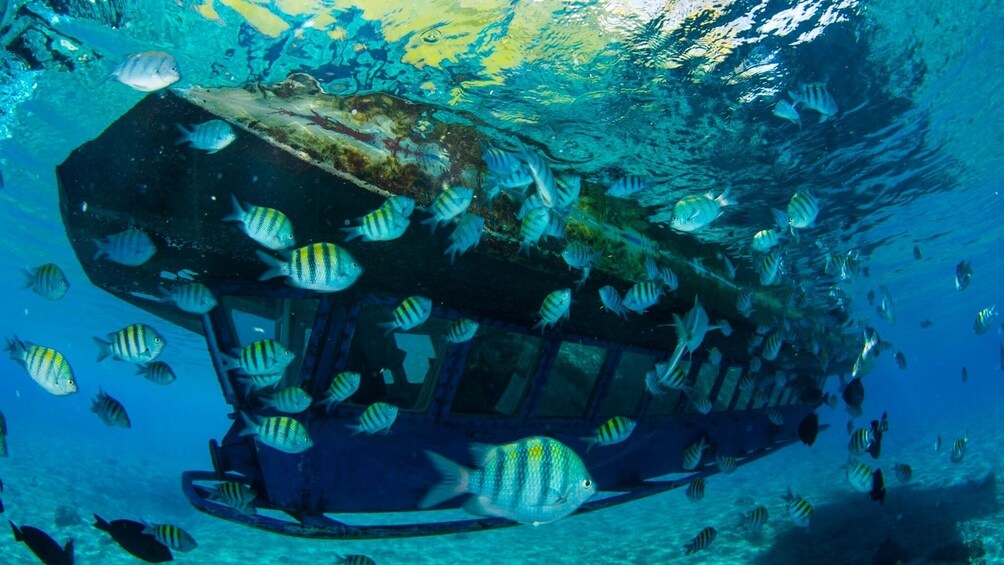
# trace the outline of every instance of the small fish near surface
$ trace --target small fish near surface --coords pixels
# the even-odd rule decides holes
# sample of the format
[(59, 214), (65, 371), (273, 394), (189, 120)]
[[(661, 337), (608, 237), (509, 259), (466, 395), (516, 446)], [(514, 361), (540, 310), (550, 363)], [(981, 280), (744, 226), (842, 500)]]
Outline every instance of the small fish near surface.
[(114, 427), (131, 428), (131, 423), (127, 413), (121, 402), (109, 395), (99, 388), (98, 394), (93, 401), (91, 409), (106, 426)]
[(24, 271), (26, 277), (23, 289), (31, 289), (37, 294), (45, 299), (54, 301), (60, 299), (65, 295), (69, 288), (69, 283), (63, 271), (56, 265), (52, 263), (47, 263), (33, 269)]
[(379, 433), (386, 434), (390, 433), (390, 429), (396, 420), (399, 412), (398, 407), (384, 402), (375, 402), (366, 408), (360, 416), (357, 424), (348, 426), (353, 431), (352, 435), (356, 435), (360, 433), (365, 433), (371, 435)]
[(143, 323), (134, 323), (114, 333), (106, 334), (107, 341), (97, 337), (93, 338), (99, 349), (97, 360), (99, 362), (110, 356), (116, 360), (139, 364), (152, 361), (158, 357), (166, 346), (166, 340), (153, 328)]
[(261, 251), (256, 252), (259, 258), (269, 268), (257, 279), (261, 281), (283, 277), (287, 278), (287, 284), (296, 288), (328, 293), (341, 291), (351, 287), (363, 273), (363, 268), (346, 250), (332, 243), (317, 243), (284, 252), (282, 260), (277, 259)]
[(103, 240), (94, 240), (97, 250), (94, 259), (106, 258), (111, 261), (123, 265), (133, 267), (143, 265), (156, 253), (157, 248), (147, 233), (139, 229), (131, 228), (124, 231), (108, 236)]
[(964, 260), (959, 262), (956, 267), (955, 285), (957, 290), (961, 292), (969, 286), (973, 273), (970, 261)]
[(791, 98), (793, 107), (801, 106), (806, 109), (814, 111), (820, 114), (820, 123), (824, 122), (829, 118), (837, 114), (839, 110), (837, 105), (833, 97), (828, 90), (826, 84), (817, 82), (813, 83), (803, 83), (794, 91), (789, 91), (789, 97)]
[(232, 208), (231, 214), (223, 218), (223, 222), (239, 222), (243, 232), (256, 242), (274, 251), (284, 250), (295, 246), (295, 236), (292, 223), (284, 213), (276, 209), (242, 203), (235, 196), (231, 194)]
[(275, 416), (263, 418), (259, 424), (252, 417), (242, 412), (241, 416), (246, 427), (240, 431), (240, 436), (254, 435), (260, 443), (285, 453), (294, 454), (301, 453), (313, 447), (313, 442), (305, 426), (295, 419), (287, 416)]
[(685, 554), (689, 555), (701, 550), (705, 549), (710, 546), (717, 536), (717, 530), (713, 527), (706, 527), (697, 534), (690, 543), (685, 546)]
[(921, 260), (922, 258), (922, 253), (918, 245), (914, 245), (913, 250), (913, 255), (915, 259), (916, 260)]
[(693, 232), (701, 229), (709, 225), (721, 215), (724, 207), (737, 204), (736, 202), (728, 199), (728, 191), (725, 191), (716, 198), (710, 192), (705, 195), (684, 197), (675, 204), (670, 220), (670, 227), (675, 230), (683, 232)]
[(167, 363), (160, 361), (155, 361), (138, 367), (137, 374), (158, 385), (168, 385), (176, 380), (176, 376), (172, 368)]
[(150, 563), (157, 563), (173, 561), (173, 555), (168, 547), (162, 543), (154, 536), (145, 532), (146, 525), (140, 522), (124, 519), (115, 520), (108, 522), (95, 513), (95, 520), (94, 527), (109, 534), (116, 543), (133, 556)]
[(7, 340), (6, 351), (10, 352), (10, 357), (23, 367), (31, 378), (45, 390), (51, 394), (58, 396), (73, 394), (77, 392), (77, 385), (72, 368), (64, 356), (54, 349), (37, 345), (29, 342), (22, 342), (16, 335)]
[(209, 154), (214, 154), (230, 145), (237, 137), (232, 127), (226, 121), (215, 119), (199, 124), (193, 124), (189, 129), (180, 124), (175, 124), (182, 136), (176, 141), (176, 145), (185, 143), (189, 143), (191, 147), (205, 151)]
[(798, 527), (807, 528), (810, 526), (813, 513), (813, 508), (811, 504), (799, 495), (794, 495), (789, 487), (787, 495), (782, 497), (786, 504), (786, 509), (793, 524)]
[(16, 526), (13, 522), (9, 522), (15, 541), (24, 543), (44, 565), (74, 565), (74, 543), (73, 539), (68, 540), (64, 546), (60, 546), (53, 538), (40, 529), (30, 526)]
[(607, 446), (617, 444), (627, 440), (637, 425), (636, 421), (625, 417), (617, 416), (611, 418), (595, 430), (591, 436), (582, 437), (581, 439), (587, 443), (586, 453), (588, 453), (594, 445)]
[(974, 323), (974, 332), (978, 335), (984, 335), (997, 318), (996, 306), (994, 305), (980, 310), (977, 314)]
[[(8, 432), (7, 424), (5, 415), (0, 411), (0, 458), (5, 458), (9, 455), (7, 442)], [(0, 513), (2, 513), (2, 501), (0, 501)], [(0, 483), (0, 494), (2, 494), (2, 483)]]
[(788, 101), (782, 99), (777, 102), (773, 109), (772, 114), (777, 117), (791, 122), (801, 128), (800, 116), (794, 105)]
[(112, 76), (120, 82), (142, 92), (151, 92), (164, 89), (181, 79), (178, 63), (172, 54), (162, 51), (146, 51), (131, 54), (113, 70)]
[(627, 198), (637, 193), (647, 190), (649, 186), (643, 177), (630, 175), (621, 178), (613, 183), (605, 193), (609, 196), (619, 198)]
[(433, 452), (426, 451), (427, 456), (443, 478), (442, 482), (430, 490), (419, 503), (419, 509), (431, 508), (462, 494), (473, 494), (464, 506), (465, 510), (475, 515), (502, 517), (519, 523), (537, 525), (553, 522), (571, 514), (596, 493), (596, 486), (580, 457), (571, 449), (555, 439), (544, 437), (530, 437), (499, 446), (473, 445), (471, 449), (475, 465), (473, 469), (463, 467)]

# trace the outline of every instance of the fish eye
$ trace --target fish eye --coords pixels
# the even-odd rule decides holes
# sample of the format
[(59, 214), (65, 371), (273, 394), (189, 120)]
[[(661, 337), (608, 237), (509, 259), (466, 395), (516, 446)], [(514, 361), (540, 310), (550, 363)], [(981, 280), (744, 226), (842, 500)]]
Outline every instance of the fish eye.
[(584, 479), (581, 485), (585, 488), (591, 488), (592, 486), (592, 481), (589, 479)]
[(161, 338), (157, 337), (154, 338), (154, 342), (155, 344), (159, 344), (162, 342)]

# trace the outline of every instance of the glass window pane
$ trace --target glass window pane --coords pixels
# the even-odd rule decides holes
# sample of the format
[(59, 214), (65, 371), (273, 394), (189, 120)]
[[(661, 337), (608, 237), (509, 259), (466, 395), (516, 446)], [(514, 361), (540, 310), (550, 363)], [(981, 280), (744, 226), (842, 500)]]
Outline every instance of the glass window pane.
[(767, 385), (763, 388), (758, 384), (754, 389), (753, 401), (750, 408), (757, 409), (763, 408), (769, 402), (771, 391), (773, 384)]
[(368, 304), (363, 306), (353, 333), (346, 370), (359, 372), (362, 376), (358, 392), (351, 397), (351, 404), (366, 406), (378, 401), (385, 402), (406, 410), (422, 411), (427, 407), (433, 392), (446, 349), (445, 334), (449, 321), (431, 316), (424, 324), (407, 332), (396, 331), (388, 336), (379, 324), (393, 320), (393, 311), (398, 305)]
[[(656, 416), (664, 416), (676, 414), (677, 407), (681, 399), (682, 392), (675, 390), (667, 390), (664, 394), (654, 396), (650, 405), (649, 414)], [(680, 361), (679, 365), (685, 374), (689, 375), (690, 367), (690, 361)]]
[(655, 361), (654, 356), (630, 352), (623, 352), (619, 364), (598, 416), (603, 420), (615, 416), (621, 416), (630, 417), (635, 415), (646, 391), (645, 376), (646, 372), (651, 369)]
[(545, 384), (540, 405), (535, 416), (544, 417), (573, 418), (584, 416), (590, 400), (592, 391), (606, 355), (606, 349), (597, 347), (569, 342), (561, 344), (554, 367)]
[(735, 392), (736, 392), (739, 379), (742, 373), (742, 369), (736, 366), (728, 367), (721, 387), (716, 398), (714, 405), (714, 411), (724, 411), (728, 409)]
[[(720, 367), (709, 363), (703, 363), (698, 370), (698, 375), (691, 393), (695, 398), (701, 395), (710, 399), (716, 381), (720, 372)], [(694, 413), (698, 411), (689, 400), (685, 409), (685, 413)]]
[(470, 346), (461, 381), (451, 407), (451, 413), (488, 415), (495, 414), (511, 416), (517, 414), (538, 359), (542, 342), (539, 337), (508, 332), (482, 326)]
[[(734, 405), (734, 410), (737, 411), (745, 410), (749, 409), (755, 388), (755, 386), (750, 386), (745, 389), (739, 388), (737, 383), (737, 393), (738, 397)], [(744, 368), (740, 366), (733, 367), (740, 371), (740, 381), (744, 372)]]
[(785, 388), (778, 386), (775, 384), (772, 391), (769, 401), (766, 405), (769, 406), (776, 406)]

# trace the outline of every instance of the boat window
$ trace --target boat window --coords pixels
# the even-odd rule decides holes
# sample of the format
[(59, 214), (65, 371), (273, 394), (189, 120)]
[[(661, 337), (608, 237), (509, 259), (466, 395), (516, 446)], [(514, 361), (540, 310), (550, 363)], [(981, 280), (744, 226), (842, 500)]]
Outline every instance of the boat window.
[(482, 326), (475, 340), (471, 343), (461, 380), (451, 407), (451, 413), (457, 414), (500, 415), (511, 416), (517, 413), (534, 372), (543, 341), (536, 336), (513, 333)]
[(778, 406), (784, 406), (789, 404), (793, 396), (792, 389), (786, 387), (784, 391), (778, 400)]
[[(666, 416), (676, 414), (678, 405), (681, 399), (682, 392), (675, 390), (668, 390), (663, 394), (654, 396), (650, 405), (649, 414), (656, 416)], [(690, 361), (680, 361), (679, 365), (685, 374), (689, 375), (690, 369)]]
[(563, 342), (560, 348), (553, 368), (544, 386), (541, 402), (536, 414), (537, 417), (575, 418), (584, 416), (590, 400), (591, 394), (602, 367), (607, 351), (603, 348), (570, 342)]
[[(710, 399), (712, 394), (714, 385), (720, 372), (720, 367), (709, 363), (703, 363), (698, 370), (698, 375), (692, 390), (691, 394), (696, 395), (702, 395)], [(697, 412), (697, 409), (688, 400), (685, 413), (692, 413)]]
[(632, 416), (636, 414), (646, 391), (645, 378), (646, 372), (651, 369), (656, 359), (654, 356), (631, 352), (623, 352), (616, 371), (602, 406), (599, 413), (600, 418), (605, 419), (615, 416)]
[(742, 373), (741, 367), (733, 366), (728, 368), (717, 396), (715, 400), (714, 407), (714, 411), (724, 411), (728, 410), (732, 399), (737, 388), (739, 378)]
[[(274, 339), (296, 354), (294, 361), (288, 366), (279, 387), (293, 386), (299, 383), (300, 370), (303, 364), (319, 305), (319, 300), (313, 299), (268, 298), (254, 297), (224, 296), (220, 302), (230, 315), (231, 326), (238, 341), (242, 347), (259, 340)], [(236, 355), (240, 352), (222, 352)]]
[(769, 400), (766, 406), (777, 406), (779, 402), (780, 398), (786, 387), (782, 387), (775, 384)]
[(367, 304), (362, 307), (353, 334), (346, 366), (347, 370), (358, 372), (362, 375), (359, 391), (351, 397), (351, 404), (367, 406), (377, 401), (389, 403), (403, 410), (423, 411), (427, 408), (435, 388), (436, 381), (447, 350), (445, 336), (449, 320), (431, 317), (422, 325), (407, 332), (397, 331), (389, 334), (379, 325), (393, 320), (393, 311), (396, 305)]
[[(734, 405), (734, 410), (737, 411), (746, 410), (749, 408), (752, 394), (755, 389), (755, 386), (751, 386), (744, 389), (739, 388), (737, 383), (737, 398)], [(739, 370), (739, 379), (741, 379), (744, 371), (741, 367), (735, 367), (735, 369)]]

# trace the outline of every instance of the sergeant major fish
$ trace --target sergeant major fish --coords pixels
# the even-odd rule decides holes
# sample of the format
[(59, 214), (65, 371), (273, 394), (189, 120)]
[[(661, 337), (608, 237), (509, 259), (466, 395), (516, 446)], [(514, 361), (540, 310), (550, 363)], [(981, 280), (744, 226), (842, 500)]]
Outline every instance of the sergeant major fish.
[(155, 361), (138, 367), (137, 374), (156, 384), (163, 385), (168, 385), (176, 380), (176, 376), (173, 370), (167, 363), (160, 361)]
[(221, 355), (224, 370), (239, 369), (241, 373), (250, 376), (281, 374), (295, 358), (295, 354), (286, 348), (283, 344), (271, 339), (257, 340), (242, 348), (237, 358)]
[(131, 54), (113, 70), (112, 76), (122, 83), (142, 92), (150, 92), (166, 88), (180, 79), (180, 72), (176, 59), (169, 53), (161, 51), (148, 51)]
[(435, 232), (436, 228), (441, 224), (447, 223), (465, 212), (473, 200), (474, 193), (473, 189), (462, 187), (448, 187), (434, 199), (430, 207), (432, 217), (422, 221), (422, 225), (430, 225), (430, 232)]
[(336, 406), (343, 401), (351, 397), (358, 390), (361, 383), (361, 374), (357, 372), (346, 371), (340, 373), (334, 377), (323, 398), (319, 403), (324, 406), (326, 412), (330, 412), (332, 408)]
[(23, 288), (26, 289), (30, 288), (38, 295), (49, 300), (59, 300), (65, 295), (69, 288), (69, 283), (63, 271), (56, 265), (52, 263), (47, 263), (30, 270), (25, 271), (26, 278)]
[(631, 287), (623, 298), (622, 305), (626, 309), (640, 314), (644, 314), (648, 308), (655, 305), (664, 294), (661, 284), (650, 281), (637, 282)]
[(214, 154), (230, 145), (236, 139), (236, 135), (232, 127), (223, 120), (214, 119), (203, 123), (193, 124), (190, 130), (180, 124), (175, 124), (182, 135), (175, 144), (189, 143), (191, 147), (205, 151), (209, 154)]
[(63, 355), (54, 349), (37, 345), (29, 342), (22, 342), (16, 335), (7, 340), (6, 350), (10, 353), (10, 357), (23, 366), (31, 378), (45, 390), (51, 394), (61, 396), (77, 393), (77, 386), (73, 371), (69, 363)]
[(207, 313), (219, 304), (208, 287), (199, 283), (188, 283), (169, 290), (162, 287), (160, 290), (163, 297), (162, 302), (173, 304), (181, 310), (188, 313), (202, 315)]
[(596, 486), (582, 461), (575, 452), (557, 440), (546, 437), (530, 437), (499, 446), (474, 445), (471, 449), (476, 468), (465, 468), (433, 452), (425, 451), (430, 461), (443, 477), (442, 482), (430, 490), (419, 503), (420, 508), (431, 508), (457, 496), (468, 494), (473, 495), (464, 506), (465, 510), (477, 515), (502, 517), (519, 523), (537, 525), (553, 522), (569, 515), (596, 493)]
[(709, 193), (704, 195), (684, 197), (675, 204), (670, 221), (670, 227), (678, 231), (687, 232), (693, 232), (704, 228), (720, 216), (724, 207), (736, 204), (728, 199), (728, 190), (724, 192), (716, 198)]
[(690, 481), (685, 493), (687, 497), (692, 503), (696, 503), (703, 499), (705, 492), (706, 479), (701, 476)]
[(430, 298), (415, 295), (405, 299), (393, 312), (394, 320), (378, 324), (378, 326), (384, 329), (387, 336), (397, 330), (404, 331), (408, 331), (417, 327), (426, 321), (431, 314), (432, 308), (432, 302)]
[(109, 395), (99, 388), (98, 394), (94, 399), (92, 403), (91, 411), (96, 414), (105, 425), (111, 427), (116, 427), (131, 428), (131, 423), (127, 413), (121, 402)]
[(362, 274), (363, 269), (345, 249), (330, 243), (316, 243), (295, 249), (284, 255), (284, 259), (280, 260), (260, 251), (256, 252), (259, 258), (269, 268), (259, 277), (260, 281), (286, 276), (288, 285), (298, 288), (320, 292), (337, 292), (351, 287)]
[(293, 386), (281, 389), (271, 394), (261, 398), (264, 407), (275, 409), (276, 411), (288, 414), (295, 414), (300, 413), (309, 408), (313, 401), (312, 397), (300, 387)]
[(399, 238), (406, 230), (410, 223), (409, 218), (399, 213), (391, 206), (382, 206), (358, 219), (360, 225), (341, 229), (347, 234), (346, 242), (361, 237), (364, 242), (389, 241)]
[(110, 356), (117, 360), (133, 363), (143, 363), (152, 361), (158, 357), (166, 345), (166, 340), (155, 330), (146, 324), (136, 323), (128, 326), (116, 332), (107, 334), (107, 341), (97, 337), (93, 338), (99, 347), (98, 362)]
[(713, 527), (706, 527), (697, 534), (685, 548), (685, 554), (689, 555), (701, 550), (706, 549), (713, 542), (717, 535), (717, 530)]
[(608, 196), (619, 198), (626, 198), (636, 193), (644, 191), (648, 189), (648, 185), (643, 177), (630, 175), (621, 178), (616, 181), (610, 186), (606, 192)]
[(231, 195), (233, 212), (222, 220), (226, 222), (240, 222), (242, 231), (256, 242), (274, 251), (287, 249), (295, 246), (295, 237), (292, 224), (288, 217), (277, 209), (246, 204), (242, 204), (235, 196)]
[(140, 266), (150, 259), (155, 253), (157, 248), (146, 233), (138, 229), (131, 228), (109, 236), (102, 240), (95, 240), (97, 251), (94, 257), (95, 260), (105, 257), (109, 260), (127, 266)]
[(624, 306), (622, 298), (616, 289), (609, 284), (599, 289), (599, 293), (602, 305), (605, 309), (621, 318), (626, 318), (627, 310)]
[(789, 91), (789, 96), (793, 103), (793, 108), (801, 105), (805, 108), (816, 112), (820, 114), (820, 123), (824, 122), (829, 118), (839, 112), (836, 102), (828, 90), (825, 84), (816, 82), (801, 84), (796, 91)]
[(788, 514), (794, 524), (799, 527), (806, 528), (810, 526), (813, 513), (813, 506), (800, 496), (792, 494), (790, 487), (786, 496), (782, 497), (785, 501)]
[(353, 430), (353, 435), (361, 433), (371, 434), (380, 433), (389, 433), (391, 427), (396, 420), (399, 412), (398, 407), (382, 402), (375, 402), (366, 408), (360, 416), (357, 424), (348, 427)]
[(576, 289), (580, 288), (587, 280), (593, 265), (599, 257), (600, 254), (584, 243), (576, 240), (568, 243), (563, 251), (561, 255), (566, 264), (571, 268), (582, 270), (582, 276), (576, 284)]
[(250, 416), (242, 412), (241, 416), (246, 427), (240, 432), (240, 436), (254, 435), (260, 443), (286, 453), (295, 454), (308, 450), (313, 446), (313, 442), (305, 426), (295, 419), (288, 416), (275, 416), (263, 418), (260, 423), (256, 421)]
[(970, 261), (964, 260), (959, 262), (956, 267), (955, 286), (958, 291), (964, 291), (968, 286), (973, 274)]
[(555, 325), (563, 319), (568, 317), (571, 303), (571, 289), (562, 289), (553, 291), (546, 296), (539, 310), (539, 314), (542, 318), (533, 327), (534, 330), (539, 329), (544, 330)]
[(593, 432), (593, 435), (580, 438), (587, 443), (586, 453), (595, 445), (607, 446), (616, 444), (627, 440), (637, 425), (636, 421), (625, 417), (617, 416), (611, 418)]
[(521, 243), (518, 250), (518, 254), (529, 254), (530, 246), (538, 243), (545, 232), (551, 219), (551, 213), (548, 208), (541, 207), (532, 209), (523, 217), (520, 229), (520, 235)]
[(783, 99), (778, 101), (773, 110), (772, 114), (777, 117), (791, 122), (801, 128), (800, 117), (796, 108), (788, 101)]
[(990, 327), (997, 318), (996, 306), (994, 305), (980, 310), (977, 314), (974, 323), (974, 332), (978, 335), (983, 335)]
[(169, 524), (146, 524), (143, 533), (154, 536), (159, 542), (175, 551), (188, 552), (196, 548), (198, 545), (194, 538), (186, 531), (177, 526)]
[(484, 220), (480, 215), (468, 213), (461, 216), (449, 237), (450, 243), (444, 254), (449, 255), (451, 264), (453, 264), (457, 255), (462, 255), (479, 244), (484, 228)]
[(479, 329), (479, 325), (476, 321), (466, 318), (453, 321), (447, 326), (446, 340), (450, 343), (463, 343), (471, 340)]
[(698, 441), (685, 448), (682, 458), (682, 468), (687, 471), (694, 470), (700, 463), (704, 452), (709, 446), (706, 441), (706, 438), (702, 436)]

